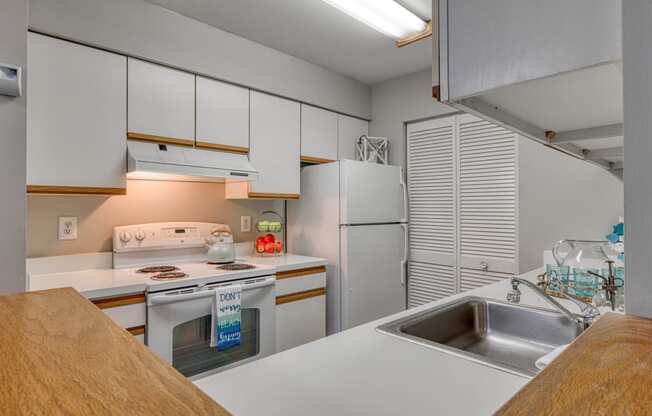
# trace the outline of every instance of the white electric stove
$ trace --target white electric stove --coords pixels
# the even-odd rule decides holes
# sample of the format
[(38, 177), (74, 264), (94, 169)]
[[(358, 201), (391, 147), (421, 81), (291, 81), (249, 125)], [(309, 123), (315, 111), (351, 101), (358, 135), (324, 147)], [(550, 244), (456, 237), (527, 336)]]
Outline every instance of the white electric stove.
[[(115, 269), (124, 269), (125, 273), (147, 276), (147, 321), (145, 337), (147, 345), (156, 353), (169, 362), (179, 371), (193, 380), (275, 353), (275, 278), (272, 267), (237, 262), (220, 265), (206, 263), (205, 240), (214, 229), (229, 229), (223, 224), (189, 222), (184, 223), (155, 223), (115, 227), (113, 234), (113, 261)], [(211, 312), (216, 288), (227, 285), (240, 285), (242, 289), (241, 304), (241, 344), (221, 352), (210, 346), (211, 322)]]

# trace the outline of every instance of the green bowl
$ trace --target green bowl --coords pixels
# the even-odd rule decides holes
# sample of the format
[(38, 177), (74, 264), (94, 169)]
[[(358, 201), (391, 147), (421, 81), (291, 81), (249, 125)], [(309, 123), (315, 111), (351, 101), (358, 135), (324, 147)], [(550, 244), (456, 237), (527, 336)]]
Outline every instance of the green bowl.
[(274, 232), (281, 232), (282, 228), (282, 224), (279, 222), (270, 222), (269, 225), (269, 231)]

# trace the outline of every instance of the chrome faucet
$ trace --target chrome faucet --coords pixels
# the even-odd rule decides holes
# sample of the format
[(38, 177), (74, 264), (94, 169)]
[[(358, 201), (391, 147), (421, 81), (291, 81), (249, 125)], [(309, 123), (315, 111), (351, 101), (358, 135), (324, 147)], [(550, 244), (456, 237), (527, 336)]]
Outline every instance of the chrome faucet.
[[(569, 319), (580, 325), (582, 330), (587, 329), (600, 314), (599, 310), (594, 306), (583, 301), (568, 293), (563, 288), (560, 292), (562, 296), (576, 304), (581, 309), (581, 315), (574, 314), (558, 302), (551, 296), (545, 293), (545, 289), (542, 289), (536, 284), (524, 279), (516, 277), (512, 277), (510, 281), (512, 288), (507, 294), (506, 300), (511, 303), (519, 303), (521, 294), (519, 287), (520, 284), (524, 284), (531, 289)], [(559, 282), (561, 288), (561, 283)]]

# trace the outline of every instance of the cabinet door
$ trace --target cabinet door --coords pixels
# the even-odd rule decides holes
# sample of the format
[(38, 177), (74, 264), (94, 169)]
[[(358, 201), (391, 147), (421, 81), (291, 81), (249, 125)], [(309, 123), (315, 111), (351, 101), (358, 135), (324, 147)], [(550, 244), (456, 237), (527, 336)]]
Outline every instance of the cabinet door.
[(310, 163), (327, 163), (337, 160), (338, 130), (338, 115), (332, 112), (307, 105), (301, 105), (301, 160)]
[(126, 192), (126, 95), (127, 79), (126, 58), (115, 54), (32, 33), (28, 34), (29, 72), (27, 94), (27, 183), (29, 192), (91, 193), (110, 194)]
[(457, 293), (456, 234), (456, 199), (455, 180), (456, 176), (455, 151), (455, 117), (448, 117), (409, 124), (407, 128), (407, 178), (409, 201), (409, 249), (408, 272), (408, 307), (413, 307)]
[(197, 76), (196, 81), (196, 146), (238, 153), (248, 153), (249, 147), (249, 90), (244, 88)]
[(128, 61), (128, 138), (135, 139), (193, 146), (195, 139), (195, 75), (131, 58)]
[(345, 159), (355, 160), (355, 145), (361, 135), (368, 135), (368, 123), (367, 121), (344, 115), (338, 115), (338, 160)]
[[(486, 282), (490, 283), (499, 278), (490, 273), (517, 273), (517, 215), (518, 211), (517, 178), (517, 137), (515, 133), (470, 115), (459, 116), (459, 238), (460, 268), (471, 269), (486, 274)], [(460, 287), (468, 286), (466, 282), (478, 278), (477, 272), (466, 277), (461, 272), (460, 277)]]
[(325, 295), (320, 295), (282, 304), (276, 305), (276, 351), (279, 352), (316, 340), (325, 336), (326, 328), (325, 309)]
[(295, 102), (262, 93), (251, 92), (251, 118), (250, 159), (252, 164), (259, 172), (259, 179), (250, 184), (249, 197), (290, 198), (298, 198), (300, 190), (300, 104)]

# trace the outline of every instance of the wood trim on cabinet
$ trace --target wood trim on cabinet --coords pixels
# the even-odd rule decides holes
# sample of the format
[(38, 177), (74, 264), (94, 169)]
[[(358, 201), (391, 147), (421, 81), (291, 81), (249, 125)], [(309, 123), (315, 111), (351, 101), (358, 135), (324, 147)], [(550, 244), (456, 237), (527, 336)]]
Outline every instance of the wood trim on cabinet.
[(253, 192), (249, 192), (248, 195), (249, 198), (260, 199), (299, 199), (301, 195), (297, 194), (275, 193), (265, 193)]
[(309, 268), (301, 269), (286, 271), (277, 272), (276, 275), (277, 280), (278, 280), (303, 276), (321, 273), (326, 273), (326, 266), (318, 266)]
[(395, 42), (396, 47), (399, 48), (406, 46), (410, 44), (426, 38), (431, 36), (433, 28), (432, 27), (432, 21), (428, 21), (426, 27), (423, 31), (413, 35), (400, 39)]
[(308, 156), (303, 156), (303, 154), (300, 158), (300, 161), (305, 163), (322, 164), (335, 162), (335, 160), (321, 158)]
[(140, 325), (134, 327), (126, 328), (126, 330), (134, 336), (141, 335), (145, 333), (145, 325)]
[(27, 185), (26, 192), (32, 194), (54, 194), (77, 195), (126, 195), (127, 191), (126, 188), (112, 188), (94, 187), (72, 186), (61, 186), (39, 185)]
[(196, 141), (196, 147), (205, 149), (214, 150), (225, 152), (232, 153), (247, 155), (249, 152), (249, 148), (236, 146), (217, 144), (206, 142), (200, 141)]
[(173, 138), (165, 137), (133, 132), (127, 132), (127, 139), (131, 140), (148, 142), (174, 145), (190, 147), (194, 147), (195, 143), (194, 139), (185, 139)]
[(90, 301), (100, 309), (105, 309), (141, 303), (145, 302), (145, 293), (139, 293), (137, 294), (133, 294), (100, 299), (94, 299)]
[(326, 288), (319, 288), (290, 294), (276, 297), (276, 305), (280, 305), (283, 304), (302, 300), (314, 297), (322, 296), (326, 294)]

